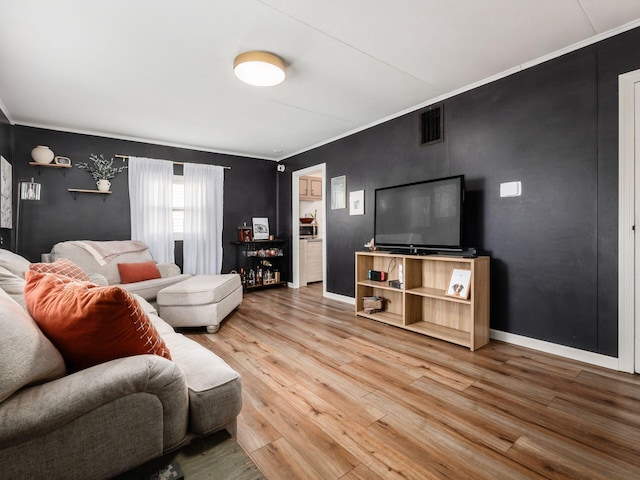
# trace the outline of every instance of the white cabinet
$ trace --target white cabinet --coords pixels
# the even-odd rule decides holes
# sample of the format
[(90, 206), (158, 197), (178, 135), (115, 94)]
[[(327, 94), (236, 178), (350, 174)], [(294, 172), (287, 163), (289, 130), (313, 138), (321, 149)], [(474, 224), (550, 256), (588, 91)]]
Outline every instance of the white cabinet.
[(322, 243), (322, 239), (311, 239), (313, 240), (300, 239), (299, 262), (300, 286), (304, 286), (308, 283), (323, 281), (323, 265), (322, 256), (323, 250)]

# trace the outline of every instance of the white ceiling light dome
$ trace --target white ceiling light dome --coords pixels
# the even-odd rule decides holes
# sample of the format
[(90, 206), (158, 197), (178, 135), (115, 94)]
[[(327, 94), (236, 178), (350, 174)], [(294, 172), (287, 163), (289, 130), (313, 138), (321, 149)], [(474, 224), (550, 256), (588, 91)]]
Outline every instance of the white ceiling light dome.
[(285, 78), (285, 65), (283, 60), (276, 55), (267, 52), (257, 51), (252, 51), (239, 54), (234, 61), (234, 73), (237, 78), (248, 84), (256, 86), (274, 86), (283, 82)]

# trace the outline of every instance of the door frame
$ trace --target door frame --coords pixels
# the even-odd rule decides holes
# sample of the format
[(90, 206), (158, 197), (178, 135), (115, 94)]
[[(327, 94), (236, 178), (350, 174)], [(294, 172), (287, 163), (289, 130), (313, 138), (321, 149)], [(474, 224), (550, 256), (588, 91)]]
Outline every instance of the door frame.
[[(640, 82), (640, 69), (619, 76), (619, 175), (618, 266), (618, 370), (633, 373), (640, 365), (636, 366), (635, 338), (638, 322), (635, 301), (636, 279), (635, 230), (635, 193), (636, 187), (635, 148), (636, 129), (635, 120), (635, 84)], [(620, 288), (626, 286), (631, 288)]]
[(300, 262), (299, 241), (299, 233), (297, 228), (299, 224), (300, 213), (299, 208), (299, 179), (303, 176), (320, 171), (323, 186), (322, 205), (322, 220), (321, 231), (323, 232), (322, 253), (323, 285), (323, 296), (326, 296), (327, 291), (326, 264), (327, 226), (326, 193), (326, 163), (323, 163), (297, 170), (292, 172), (292, 215), (291, 219), (292, 231), (292, 281), (290, 286), (293, 288), (300, 288), (300, 275), (299, 266)]

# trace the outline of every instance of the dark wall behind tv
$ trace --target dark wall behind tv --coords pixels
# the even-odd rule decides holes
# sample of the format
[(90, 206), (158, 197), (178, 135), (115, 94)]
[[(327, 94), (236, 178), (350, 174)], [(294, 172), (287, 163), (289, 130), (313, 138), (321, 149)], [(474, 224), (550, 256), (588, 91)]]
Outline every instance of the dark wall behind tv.
[[(330, 178), (346, 174), (348, 191), (365, 190), (365, 216), (349, 216), (348, 209), (326, 211), (327, 291), (346, 296), (354, 296), (354, 252), (373, 236), (373, 201), (376, 188), (459, 174), (466, 175), (466, 243), (491, 256), (491, 328), (617, 357), (617, 270), (618, 124), (617, 83), (619, 74), (640, 68), (640, 29), (635, 29), (454, 97), (444, 101), (444, 142), (422, 147), (418, 146), (419, 112), (409, 114), (286, 160), (287, 171), (279, 175), (279, 214), (284, 232), (291, 233), (291, 172), (326, 162), (327, 181), (324, 195), (330, 195)], [(499, 198), (500, 182), (522, 181), (522, 197)]]
[[(75, 201), (67, 188), (96, 189), (95, 183), (87, 172), (76, 167), (76, 162), (86, 162), (91, 154), (103, 154), (106, 159), (118, 154), (140, 156), (183, 162), (214, 164), (233, 167), (225, 172), (224, 194), (223, 273), (236, 267), (236, 252), (231, 242), (237, 240), (237, 227), (246, 221), (250, 226), (252, 217), (268, 217), (271, 225), (275, 225), (276, 164), (271, 161), (198, 151), (180, 148), (21, 126), (13, 126), (15, 145), (13, 155), (14, 181), (33, 177), (42, 185), (41, 202), (21, 202), (20, 253), (31, 260), (39, 260), (41, 253), (50, 251), (55, 243), (66, 240), (88, 239), (93, 240), (118, 240), (130, 238), (130, 218), (127, 170), (111, 181), (112, 194), (106, 196), (95, 194), (80, 194)], [(37, 145), (47, 145), (58, 155), (70, 157), (75, 166), (68, 171), (55, 169), (29, 166), (31, 148)], [(182, 242), (176, 242), (176, 261), (182, 266)], [(122, 160), (115, 159), (116, 166)]]

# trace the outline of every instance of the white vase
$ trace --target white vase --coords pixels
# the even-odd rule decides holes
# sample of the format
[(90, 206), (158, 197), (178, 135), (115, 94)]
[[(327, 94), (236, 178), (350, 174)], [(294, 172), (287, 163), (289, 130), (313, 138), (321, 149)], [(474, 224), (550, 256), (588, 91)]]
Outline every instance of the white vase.
[(98, 191), (105, 192), (109, 191), (111, 184), (110, 180), (102, 179), (97, 181), (97, 183)]
[(49, 164), (54, 158), (54, 152), (47, 146), (38, 145), (32, 149), (31, 154), (33, 159), (36, 163), (43, 164)]

